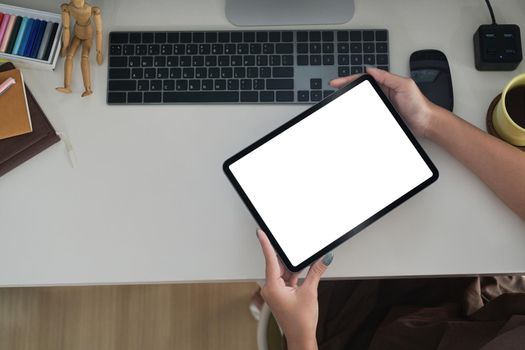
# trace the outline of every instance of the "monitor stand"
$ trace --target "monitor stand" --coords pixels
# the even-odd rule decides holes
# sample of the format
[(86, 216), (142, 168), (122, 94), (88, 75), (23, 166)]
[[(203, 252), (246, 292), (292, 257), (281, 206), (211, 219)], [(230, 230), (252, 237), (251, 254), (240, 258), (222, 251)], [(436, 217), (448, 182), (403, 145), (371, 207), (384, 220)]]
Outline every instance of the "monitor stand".
[(354, 0), (226, 0), (226, 16), (231, 23), (238, 26), (292, 25), (342, 24), (349, 21), (354, 16)]

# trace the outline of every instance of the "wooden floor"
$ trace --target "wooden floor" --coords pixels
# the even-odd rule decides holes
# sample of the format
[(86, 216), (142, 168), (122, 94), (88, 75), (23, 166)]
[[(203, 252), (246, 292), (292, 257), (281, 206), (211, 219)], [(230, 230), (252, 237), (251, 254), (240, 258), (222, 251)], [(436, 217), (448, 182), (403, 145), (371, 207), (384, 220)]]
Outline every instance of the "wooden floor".
[(0, 349), (5, 350), (150, 350), (179, 349), (256, 349), (256, 324), (248, 309), (249, 300), (256, 287), (255, 283), (229, 283), (225, 284), (204, 284), (125, 286), (61, 287), (37, 288), (14, 288), (0, 289)]

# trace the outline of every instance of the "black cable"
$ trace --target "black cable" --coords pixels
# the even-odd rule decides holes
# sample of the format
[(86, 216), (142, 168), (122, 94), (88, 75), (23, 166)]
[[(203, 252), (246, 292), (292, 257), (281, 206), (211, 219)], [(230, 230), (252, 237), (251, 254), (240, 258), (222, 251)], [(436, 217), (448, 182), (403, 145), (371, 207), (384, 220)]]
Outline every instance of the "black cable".
[(492, 24), (495, 25), (497, 24), (495, 19), (495, 15), (494, 14), (493, 9), (489, 0), (485, 0), (486, 3), (489, 10), (492, 21)]

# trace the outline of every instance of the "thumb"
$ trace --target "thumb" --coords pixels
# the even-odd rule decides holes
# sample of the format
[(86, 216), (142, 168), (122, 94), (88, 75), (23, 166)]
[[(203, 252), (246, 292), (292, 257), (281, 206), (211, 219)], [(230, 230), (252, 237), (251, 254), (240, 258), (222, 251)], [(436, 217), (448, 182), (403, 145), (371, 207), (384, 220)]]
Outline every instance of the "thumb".
[(303, 285), (307, 286), (307, 288), (312, 288), (317, 289), (320, 279), (326, 270), (328, 265), (330, 265), (333, 259), (333, 254), (334, 253), (330, 252), (321, 259), (315, 262), (310, 268), (304, 281)]

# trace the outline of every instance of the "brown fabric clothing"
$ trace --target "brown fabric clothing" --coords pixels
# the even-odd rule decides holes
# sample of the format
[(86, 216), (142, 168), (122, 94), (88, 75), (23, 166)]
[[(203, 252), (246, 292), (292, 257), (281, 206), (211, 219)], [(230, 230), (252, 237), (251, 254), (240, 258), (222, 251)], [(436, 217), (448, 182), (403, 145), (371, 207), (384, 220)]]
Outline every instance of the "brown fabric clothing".
[(490, 350), (497, 349), (525, 349), (525, 276), (499, 276), (491, 277), (379, 280), (335, 281), (322, 281), (319, 287), (319, 319), (317, 331), (317, 337), (320, 350), (350, 349), (418, 349), (461, 350), (476, 349)]

